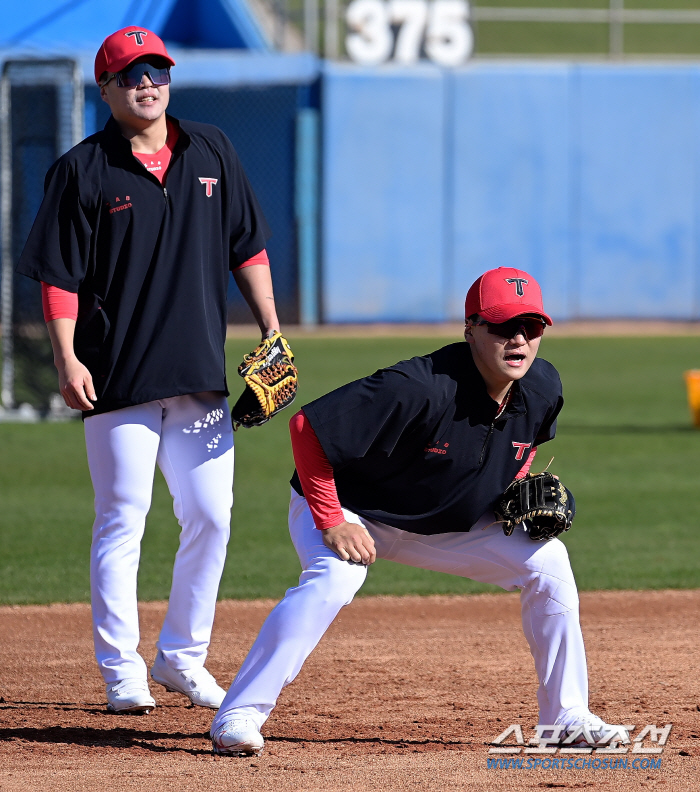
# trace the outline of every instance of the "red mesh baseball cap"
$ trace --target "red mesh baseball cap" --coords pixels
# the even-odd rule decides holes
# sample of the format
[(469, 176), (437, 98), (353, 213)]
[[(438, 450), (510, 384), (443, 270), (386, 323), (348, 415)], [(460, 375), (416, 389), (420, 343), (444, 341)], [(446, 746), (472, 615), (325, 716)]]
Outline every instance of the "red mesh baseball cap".
[(105, 72), (115, 73), (122, 70), (130, 63), (140, 57), (150, 55), (157, 56), (166, 60), (170, 66), (174, 66), (175, 62), (169, 55), (164, 43), (155, 33), (142, 27), (130, 26), (119, 30), (106, 38), (99, 49), (95, 59), (95, 79), (98, 84), (101, 76)]
[(479, 277), (470, 288), (467, 294), (465, 304), (465, 318), (478, 314), (489, 322), (499, 323), (524, 314), (533, 314), (541, 316), (549, 326), (553, 324), (551, 318), (544, 312), (541, 289), (536, 280), (526, 272), (515, 268), (503, 267), (488, 271)]

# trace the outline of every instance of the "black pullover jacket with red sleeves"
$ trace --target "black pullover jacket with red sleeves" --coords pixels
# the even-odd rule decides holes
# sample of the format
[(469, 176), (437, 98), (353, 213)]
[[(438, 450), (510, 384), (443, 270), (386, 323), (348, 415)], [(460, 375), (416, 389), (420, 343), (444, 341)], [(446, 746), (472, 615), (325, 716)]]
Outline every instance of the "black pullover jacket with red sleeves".
[(137, 160), (113, 117), (102, 130), (82, 141), (53, 164), (46, 177), (45, 196), (19, 262), (17, 272), (79, 295), (79, 309), (74, 343), (76, 355), (90, 370), (98, 397), (91, 415), (167, 397), (206, 391), (228, 392), (225, 371), (226, 297), (230, 271), (264, 249), (270, 231), (234, 149), (225, 134), (215, 126), (170, 118), (179, 132), (164, 186)]
[[(511, 397), (503, 412), (490, 396), (467, 343), (460, 342), (380, 370), (367, 377), (348, 384), (302, 407), (332, 467), (340, 504), (359, 515), (418, 535), (468, 531), (494, 504), (524, 464), (530, 449), (554, 438), (557, 417), (563, 405), (562, 388), (557, 370), (545, 360), (536, 358), (525, 375), (513, 384)], [(296, 470), (291, 484), (299, 494), (303, 493)]]

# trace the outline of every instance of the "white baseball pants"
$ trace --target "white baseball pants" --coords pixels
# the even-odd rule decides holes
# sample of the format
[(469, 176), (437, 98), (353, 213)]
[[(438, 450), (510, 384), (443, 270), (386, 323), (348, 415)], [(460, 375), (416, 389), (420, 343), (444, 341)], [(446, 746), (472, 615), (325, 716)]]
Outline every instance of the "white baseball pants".
[(181, 527), (179, 548), (176, 554), (168, 610), (157, 644), (171, 668), (184, 670), (203, 666), (209, 645), (219, 584), (223, 569), (230, 530), (234, 457), (233, 436), (228, 405), (222, 393), (198, 393), (159, 400), (89, 417), (84, 422), (89, 467), (95, 492), (95, 519), (91, 552), (91, 591), (94, 644), (98, 665), (107, 684), (128, 678), (147, 678), (146, 664), (136, 650), (140, 639), (137, 606), (137, 575), (145, 520), (151, 504), (155, 465), (160, 467), (174, 501), (174, 512)]
[[(521, 590), (522, 625), (533, 656), (538, 680), (539, 722), (544, 725), (571, 724), (588, 714), (588, 686), (586, 656), (579, 622), (577, 590), (565, 546), (561, 541), (533, 542), (521, 530), (506, 538), (499, 524), (481, 530), (495, 519), (489, 512), (470, 531), (423, 536), (362, 518), (344, 509), (346, 520), (364, 525), (375, 540), (377, 557), (413, 566), (453, 574), (496, 585), (510, 591)], [(306, 500), (293, 491), (289, 515), (290, 532), (303, 569), (298, 586), (288, 590), (284, 598), (269, 615), (214, 719), (212, 733), (228, 718), (247, 714), (260, 728), (267, 719), (282, 689), (293, 680), (341, 608), (350, 603), (366, 578), (367, 567), (343, 561), (323, 543), (321, 531), (316, 529)]]

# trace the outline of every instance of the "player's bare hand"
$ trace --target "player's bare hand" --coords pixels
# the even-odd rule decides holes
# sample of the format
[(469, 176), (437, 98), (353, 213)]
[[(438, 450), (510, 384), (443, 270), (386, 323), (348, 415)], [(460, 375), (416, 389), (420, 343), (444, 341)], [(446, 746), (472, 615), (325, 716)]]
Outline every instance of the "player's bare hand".
[(376, 559), (376, 553), (374, 540), (364, 526), (354, 523), (344, 522), (336, 526), (323, 531), (323, 540), (327, 547), (337, 554), (342, 560), (371, 565)]
[(56, 364), (59, 377), (59, 386), (61, 394), (67, 406), (73, 409), (87, 411), (95, 409), (91, 402), (97, 400), (91, 374), (85, 365), (80, 362), (77, 357), (72, 356)]

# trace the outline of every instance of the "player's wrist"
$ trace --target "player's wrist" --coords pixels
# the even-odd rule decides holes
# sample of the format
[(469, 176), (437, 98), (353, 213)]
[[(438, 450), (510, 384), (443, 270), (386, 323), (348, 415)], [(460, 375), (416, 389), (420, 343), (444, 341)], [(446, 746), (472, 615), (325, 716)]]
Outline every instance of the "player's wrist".
[[(263, 340), (276, 332), (280, 332), (280, 322), (273, 304), (268, 305), (270, 306), (263, 306), (263, 310), (261, 310), (259, 316), (257, 317)], [(274, 298), (269, 298), (273, 301), (274, 301)]]
[(346, 523), (344, 516), (338, 517), (333, 517), (329, 519), (315, 521), (316, 528), (323, 532), (327, 532), (340, 527)]
[(58, 368), (64, 368), (74, 363), (79, 362), (74, 352), (63, 351), (59, 350), (54, 353), (54, 365)]

